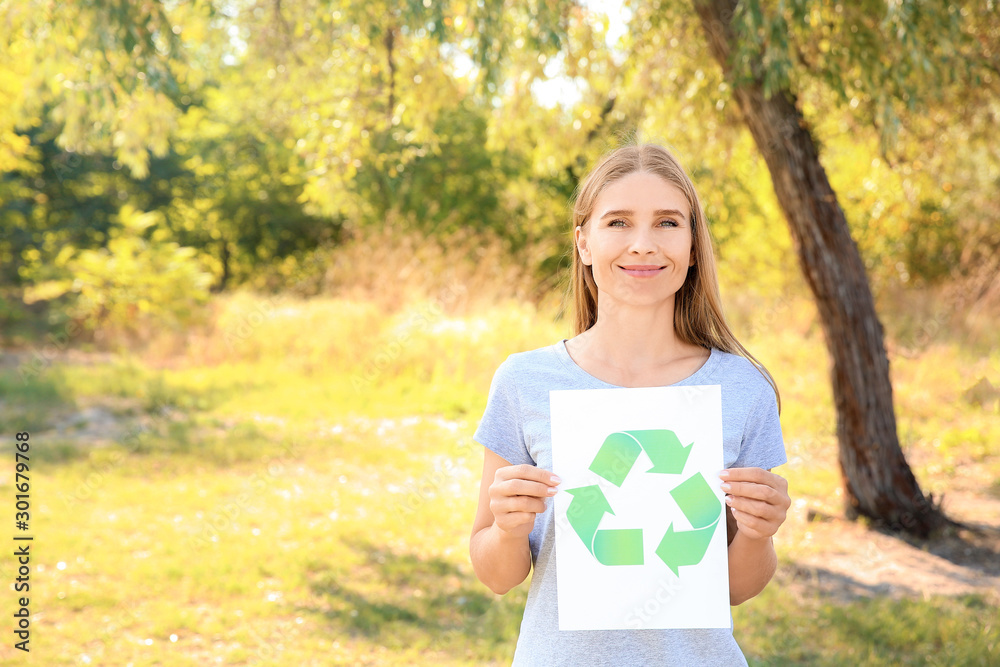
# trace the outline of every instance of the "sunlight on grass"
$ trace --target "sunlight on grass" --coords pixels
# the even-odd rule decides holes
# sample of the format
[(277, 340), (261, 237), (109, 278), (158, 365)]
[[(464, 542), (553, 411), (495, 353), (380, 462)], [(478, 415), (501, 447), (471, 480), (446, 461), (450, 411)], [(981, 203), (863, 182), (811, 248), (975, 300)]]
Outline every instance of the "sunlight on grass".
[(1000, 651), (1000, 638), (995, 627), (995, 607), (978, 595), (954, 598), (936, 597), (925, 600), (862, 599), (849, 603), (832, 603), (817, 596), (805, 599), (789, 594), (778, 581), (765, 590), (759, 597), (733, 610), (734, 622), (739, 631), (741, 645), (751, 665), (819, 665), (833, 667), (843, 665), (991, 665)]
[[(509, 354), (568, 336), (568, 324), (531, 307), (506, 303), (463, 314), (426, 310), (427, 303), (395, 310), (342, 300), (284, 301), (278, 306), (243, 294), (216, 302), (214, 334), (187, 342), (188, 354), (172, 359), (121, 357), (105, 364), (52, 364), (25, 385), (11, 368), (0, 372), (0, 419), (9, 429), (31, 427), (37, 507), (33, 519), (41, 547), (36, 562), (37, 649), (49, 665), (116, 664), (151, 665), (506, 664), (515, 642), (527, 586), (500, 599), (477, 582), (467, 559), (467, 540), (476, 500), (483, 450), (471, 439), (496, 366)], [(735, 610), (736, 633), (752, 664), (988, 664), (999, 652), (993, 603), (976, 597), (838, 602), (817, 596), (803, 598), (779, 579), (761, 597)], [(839, 491), (833, 411), (823, 344), (810, 307), (788, 301), (772, 308), (784, 327), (751, 327), (753, 306), (743, 303), (744, 341), (780, 382), (789, 464), (782, 469), (794, 500), (836, 512)], [(995, 466), (1000, 431), (994, 406), (964, 398), (963, 392), (997, 367), (998, 355), (977, 358), (947, 343), (892, 361), (901, 439), (931, 488), (947, 483), (955, 467), (969, 460)], [(111, 444), (94, 446), (67, 431), (46, 430), (56, 416), (96, 404), (113, 414)], [(778, 542), (783, 563), (811, 547)]]

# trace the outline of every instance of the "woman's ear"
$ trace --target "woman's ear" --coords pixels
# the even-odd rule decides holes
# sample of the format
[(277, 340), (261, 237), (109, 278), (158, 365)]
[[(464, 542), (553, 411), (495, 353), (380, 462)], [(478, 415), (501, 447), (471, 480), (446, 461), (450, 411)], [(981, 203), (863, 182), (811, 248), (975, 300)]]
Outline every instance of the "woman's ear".
[(574, 238), (582, 263), (588, 266), (592, 264), (592, 260), (587, 242), (587, 237), (583, 230), (582, 226), (577, 226), (574, 231)]

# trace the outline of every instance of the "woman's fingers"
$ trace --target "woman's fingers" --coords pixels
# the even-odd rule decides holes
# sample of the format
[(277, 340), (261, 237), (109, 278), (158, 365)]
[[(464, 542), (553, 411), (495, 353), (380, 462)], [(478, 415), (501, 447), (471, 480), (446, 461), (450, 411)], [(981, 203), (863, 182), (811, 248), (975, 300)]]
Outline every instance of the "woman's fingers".
[(787, 491), (787, 481), (779, 475), (759, 468), (734, 468), (723, 471), (720, 476), (723, 480), (722, 489), (729, 495), (759, 500), (773, 505), (789, 507), (790, 503)]
[(782, 506), (748, 498), (742, 498), (739, 496), (726, 496), (726, 504), (735, 510), (758, 517), (765, 520), (783, 522), (785, 519), (786, 510)]
[(551, 496), (556, 494), (556, 486), (551, 486), (538, 482), (521, 479), (512, 479), (495, 484), (497, 495), (512, 496), (529, 496), (542, 498)]
[(551, 486), (559, 484), (562, 480), (549, 471), (527, 464), (521, 464), (517, 465), (505, 466), (497, 469), (495, 481), (518, 479), (537, 482)]
[(757, 500), (770, 504), (781, 505), (788, 498), (786, 490), (758, 483), (738, 482), (727, 482), (722, 485), (722, 489), (727, 493), (735, 497), (739, 497)]
[(758, 484), (783, 491), (787, 491), (787, 482), (784, 478), (777, 474), (760, 468), (731, 468), (721, 472), (720, 477), (723, 481), (731, 484), (742, 483)]
[(491, 500), (491, 509), (494, 509), (494, 516), (499, 512), (507, 513), (514, 512), (530, 512), (539, 513), (545, 511), (545, 501), (540, 498), (529, 496), (502, 496)]
[(757, 516), (734, 509), (730, 508), (734, 517), (737, 522), (739, 531), (748, 537), (754, 539), (761, 539), (773, 536), (776, 532), (781, 523), (767, 521)]
[(555, 495), (557, 484), (562, 481), (550, 472), (530, 465), (515, 465), (502, 467), (497, 470), (494, 482), (490, 488), (491, 497), (512, 496), (530, 496), (543, 498)]
[(719, 475), (724, 481), (721, 488), (726, 492), (726, 503), (730, 508), (741, 530), (751, 537), (771, 537), (784, 521), (791, 503), (787, 491), (787, 481), (780, 476), (760, 468), (732, 468)]
[(530, 465), (511, 465), (497, 469), (493, 484), (489, 487), (490, 507), (497, 527), (505, 531), (522, 534), (531, 530), (536, 515), (545, 511), (546, 507), (545, 499), (556, 494), (556, 486), (562, 481), (550, 472)]

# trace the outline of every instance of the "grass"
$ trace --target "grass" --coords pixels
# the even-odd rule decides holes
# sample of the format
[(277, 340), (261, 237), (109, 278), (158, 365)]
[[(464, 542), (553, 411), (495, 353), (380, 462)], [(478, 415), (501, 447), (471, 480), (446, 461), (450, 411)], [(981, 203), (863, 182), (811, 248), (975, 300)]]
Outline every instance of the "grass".
[(735, 608), (733, 613), (738, 639), (751, 665), (799, 665), (834, 666), (847, 665), (886, 666), (913, 665), (993, 665), (1000, 651), (1000, 638), (996, 624), (996, 607), (981, 596), (935, 597), (925, 600), (877, 598), (863, 599), (850, 603), (834, 603), (818, 598), (793, 597), (782, 590), (779, 582), (769, 588), (746, 606)]
[[(121, 355), (100, 363), (51, 362), (26, 381), (10, 366), (0, 370), (0, 420), (9, 457), (11, 432), (32, 432), (32, 530), (36, 537), (32, 575), (32, 654), (48, 665), (506, 664), (511, 658), (527, 586), (500, 598), (477, 582), (467, 558), (467, 538), (475, 507), (482, 453), (471, 437), (486, 398), (493, 369), (511, 352), (546, 344), (568, 334), (568, 324), (522, 304), (500, 303), (457, 312), (431, 300), (390, 308), (367, 302), (283, 297), (279, 303), (243, 294), (218, 299), (213, 327), (168, 347), (184, 354)], [(1000, 660), (994, 601), (981, 597), (836, 601), (778, 580), (758, 598), (734, 610), (737, 637), (753, 665), (986, 665)], [(979, 355), (948, 341), (930, 341), (919, 353), (893, 362), (901, 438), (928, 490), (947, 489), (958, 467), (973, 465), (986, 476), (983, 493), (996, 493), (1000, 470), (1000, 429), (994, 407), (963, 399), (963, 391), (1000, 367), (1000, 350)], [(821, 504), (835, 502), (838, 486), (830, 390), (813, 312), (800, 302), (783, 303), (770, 312), (783, 326), (752, 328), (753, 317), (734, 318), (746, 343), (779, 379), (784, 403), (782, 422), (791, 462), (785, 469), (793, 497)], [(53, 427), (63, 416), (96, 404), (113, 414), (103, 446)], [(10, 498), (12, 478), (4, 471), (0, 493)], [(0, 659), (14, 660), (10, 642), (4, 642)], [(780, 555), (790, 563), (796, 544)]]

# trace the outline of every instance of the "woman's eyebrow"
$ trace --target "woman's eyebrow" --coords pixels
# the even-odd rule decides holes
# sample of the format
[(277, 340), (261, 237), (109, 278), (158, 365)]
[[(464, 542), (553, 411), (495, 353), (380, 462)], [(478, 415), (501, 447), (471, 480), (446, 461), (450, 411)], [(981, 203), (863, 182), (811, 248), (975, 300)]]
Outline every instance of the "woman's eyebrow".
[[(632, 210), (626, 209), (616, 209), (605, 212), (601, 217), (601, 219), (616, 216), (632, 216), (636, 213)], [(680, 211), (675, 209), (660, 209), (655, 211), (654, 212), (654, 217), (667, 216), (677, 216), (683, 218), (687, 217)]]

